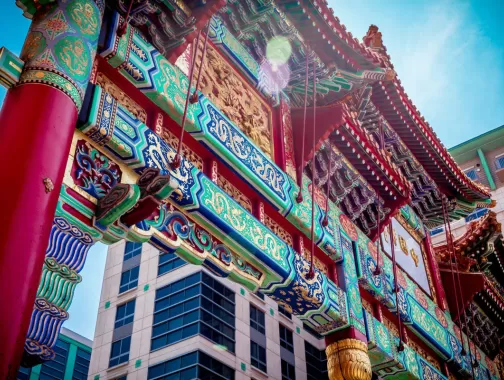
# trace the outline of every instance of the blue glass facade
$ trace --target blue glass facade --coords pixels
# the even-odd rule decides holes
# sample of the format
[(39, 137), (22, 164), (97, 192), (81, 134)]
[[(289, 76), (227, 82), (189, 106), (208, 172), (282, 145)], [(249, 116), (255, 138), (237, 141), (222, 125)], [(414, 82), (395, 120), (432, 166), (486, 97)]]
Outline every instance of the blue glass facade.
[(305, 341), (305, 350), (307, 377), (308, 380), (328, 380), (327, 358), (326, 355), (325, 350), (319, 350), (309, 343)]
[(199, 272), (159, 289), (156, 292), (153, 327), (151, 345), (151, 350), (156, 350), (198, 334), (203, 336), (231, 352), (235, 352), (235, 294), (210, 276), (203, 272)]
[(164, 254), (160, 254), (159, 258), (158, 269), (158, 276), (160, 276), (187, 264), (185, 261), (173, 253), (166, 253)]
[(148, 371), (148, 380), (169, 380), (173, 379), (184, 380), (198, 379), (207, 380), (234, 380), (235, 374), (233, 369), (227, 366), (210, 356), (201, 351), (195, 351), (150, 367)]

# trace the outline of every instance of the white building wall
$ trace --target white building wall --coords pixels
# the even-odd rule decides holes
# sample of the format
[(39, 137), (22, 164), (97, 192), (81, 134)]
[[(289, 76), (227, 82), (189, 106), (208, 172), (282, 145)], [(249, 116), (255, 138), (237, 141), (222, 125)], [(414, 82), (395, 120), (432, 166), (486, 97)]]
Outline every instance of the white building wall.
[[(293, 315), (292, 321), (278, 312), (277, 304), (266, 296), (264, 301), (243, 287), (226, 279), (216, 278), (235, 293), (235, 335), (236, 345), (234, 354), (217, 348), (215, 344), (202, 336), (196, 336), (152, 352), (150, 351), (155, 295), (156, 290), (198, 271), (203, 267), (188, 264), (158, 277), (158, 250), (148, 244), (143, 245), (140, 265), (138, 287), (118, 295), (119, 289), (125, 245), (125, 241), (109, 246), (94, 340), (88, 379), (115, 379), (126, 374), (128, 380), (147, 379), (148, 367), (196, 350), (201, 350), (235, 370), (235, 379), (274, 379), (281, 380), (281, 372), (279, 323), (293, 331), (296, 376), (297, 380), (307, 379), (304, 340), (321, 350), (325, 348), (324, 340), (319, 340), (303, 329), (302, 322)], [(108, 368), (117, 306), (136, 298), (136, 303), (129, 361), (113, 368)], [(250, 304), (263, 311), (265, 315), (267, 366), (267, 375), (250, 365)], [(245, 371), (241, 368), (245, 363)]]
[[(496, 187), (496, 190), (491, 191), (491, 199), (496, 201), (495, 207), (489, 209), (497, 214), (497, 221), (504, 225), (504, 182), (501, 182), (496, 174), (497, 168), (495, 162), (497, 157), (504, 154), (504, 147), (499, 148), (485, 153), (485, 158), (486, 160)], [(451, 229), (455, 239), (466, 233), (468, 224), (462, 219), (451, 224)], [(476, 163), (482, 165), (478, 157), (462, 163), (458, 163), (462, 170), (466, 170), (472, 167), (476, 167)], [(488, 187), (489, 186), (489, 182), (485, 172), (481, 165), (477, 174), (479, 178), (478, 182)], [(432, 236), (432, 243), (436, 245), (444, 243), (446, 240), (445, 232)]]

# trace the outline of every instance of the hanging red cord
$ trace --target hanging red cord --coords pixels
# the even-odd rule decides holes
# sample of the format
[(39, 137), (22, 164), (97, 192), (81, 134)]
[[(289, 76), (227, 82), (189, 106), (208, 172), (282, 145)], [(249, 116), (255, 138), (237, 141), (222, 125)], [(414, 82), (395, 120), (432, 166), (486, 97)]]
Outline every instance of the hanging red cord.
[(328, 169), (327, 186), (325, 214), (322, 224), (325, 228), (328, 224), (329, 202), (330, 184), (330, 180), (332, 168), (332, 146), (329, 140), (329, 156), (328, 160), (329, 162)]
[(191, 58), (191, 63), (189, 73), (189, 80), (186, 98), (185, 104), (184, 111), (181, 124), (181, 132), (179, 138), (178, 146), (177, 151), (171, 163), (171, 168), (174, 170), (179, 168), (181, 163), (181, 155), (180, 157), (181, 149), (183, 144), (183, 140), (185, 128), (185, 124), (189, 102), (191, 94), (191, 89), (193, 76), (197, 54), (199, 47), (200, 38), (201, 34), (201, 28), (198, 33), (195, 46), (193, 49), (193, 54)]
[(402, 319), (400, 312), (399, 301), (399, 289), (397, 281), (397, 264), (395, 255), (394, 238), (394, 234), (392, 226), (392, 223), (389, 223), (389, 234), (391, 241), (391, 252), (393, 268), (394, 288), (395, 295), (396, 300), (397, 314), (398, 320), (399, 340), (399, 344), (397, 348), (400, 353), (404, 350), (403, 340)]
[[(456, 278), (458, 287), (459, 297), (460, 297), (463, 310), (464, 320), (465, 325), (467, 334), (466, 335), (467, 340), (469, 348), (469, 353), (471, 357), (472, 367), (476, 369), (479, 365), (475, 354), (473, 361), (471, 350), (469, 343), (469, 326), (467, 322), (467, 317), (466, 310), (464, 306), (465, 305), (460, 278), (460, 273), (458, 269), (458, 262), (457, 257), (455, 254), (452, 231), (451, 230), (451, 225), (452, 224), (448, 223), (448, 230), (450, 238), (449, 247), (453, 254), (455, 267), (457, 268), (456, 273)], [(471, 317), (473, 326), (475, 327), (474, 313), (471, 312)]]
[(197, 102), (198, 98), (198, 90), (200, 82), (201, 74), (204, 68), (204, 63), (206, 55), (207, 45), (209, 34), (210, 22), (208, 22), (207, 25), (206, 33), (203, 50), (202, 57), (200, 64), (197, 80), (195, 85), (195, 89), (190, 99), (190, 103), (193, 104)]
[(376, 276), (381, 274), (381, 268), (380, 263), (381, 253), (380, 244), (381, 240), (380, 219), (380, 213), (381, 215), (380, 208), (381, 210), (380, 200), (378, 194), (376, 199), (377, 201), (377, 235), (378, 233), (377, 242), (377, 252), (376, 267), (374, 272), (372, 273)]
[[(476, 345), (474, 343), (474, 356), (472, 354), (470, 344), (468, 344), (469, 346), (469, 351), (472, 363), (472, 367), (474, 372), (474, 369), (479, 367), (479, 363), (477, 359)], [(474, 313), (471, 309), (471, 314), (473, 326), (476, 327), (475, 323), (474, 314)], [(481, 272), (481, 269), (479, 263), (476, 263), (478, 272)], [(466, 323), (466, 328), (468, 332), (468, 326)], [(477, 335), (473, 331), (473, 336)], [(467, 339), (468, 339), (469, 342), (469, 336)], [(473, 375), (474, 377), (474, 373), (473, 371)], [(474, 361), (473, 358), (473, 356), (474, 357)], [(460, 281), (459, 284), (460, 286)]]
[[(449, 232), (448, 226), (449, 222), (447, 214), (447, 208), (445, 204), (445, 199), (443, 196), (442, 202), (442, 206), (443, 218), (448, 249), (450, 264), (450, 270), (452, 278), (452, 285), (455, 292), (455, 298), (457, 311), (457, 315), (460, 316), (460, 310), (457, 290), (453, 268), (453, 260), (451, 247), (450, 243), (451, 239)], [(461, 355), (465, 357), (466, 353), (464, 346), (464, 341), (462, 333), (462, 327), (460, 330), (460, 339), (462, 346)]]
[(381, 149), (385, 149), (384, 131), (383, 124), (383, 120), (379, 125), (380, 141)]
[(128, 19), (129, 19), (132, 8), (132, 7), (134, 0), (130, 0), (129, 6), (127, 12), (123, 21), (119, 26), (117, 29), (117, 33), (118, 37), (122, 37), (126, 32), (128, 23)]
[(305, 72), (305, 86), (304, 107), (303, 122), (302, 137), (302, 141), (301, 160), (298, 172), (297, 183), (299, 188), (299, 192), (296, 198), (297, 203), (301, 203), (303, 201), (302, 188), (302, 183), (303, 171), (304, 165), (303, 165), (305, 146), (306, 127), (307, 105), (308, 83), (309, 69), (308, 65), (309, 59), (309, 52), (308, 47), (306, 47)]
[(315, 275), (314, 268), (315, 240), (314, 234), (315, 214), (315, 184), (314, 180), (315, 172), (315, 152), (316, 142), (315, 138), (316, 118), (316, 61), (314, 58), (313, 65), (313, 141), (311, 169), (312, 175), (312, 203), (311, 226), (311, 258), (310, 269), (307, 276), (308, 279), (312, 279)]

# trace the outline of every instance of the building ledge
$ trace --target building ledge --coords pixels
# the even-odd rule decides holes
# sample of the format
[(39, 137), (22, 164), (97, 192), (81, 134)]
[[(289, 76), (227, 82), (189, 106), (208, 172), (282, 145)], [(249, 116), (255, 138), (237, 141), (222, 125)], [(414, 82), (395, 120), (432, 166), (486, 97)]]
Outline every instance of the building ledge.
[[(121, 369), (126, 369), (129, 363), (129, 359), (128, 361), (106, 369), (107, 372), (114, 372), (113, 377), (120, 377), (126, 375), (127, 375), (128, 371), (127, 370), (121, 371)], [(115, 373), (116, 372), (117, 370), (117, 373)]]

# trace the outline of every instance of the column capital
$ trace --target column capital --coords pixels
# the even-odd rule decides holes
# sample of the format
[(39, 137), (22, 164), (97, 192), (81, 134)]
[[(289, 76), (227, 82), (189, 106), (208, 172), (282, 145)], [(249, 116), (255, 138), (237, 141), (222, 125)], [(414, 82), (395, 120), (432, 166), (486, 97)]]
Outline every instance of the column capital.
[(54, 3), (39, 7), (35, 14), (20, 57), (26, 63), (17, 86), (32, 83), (43, 84), (58, 89), (71, 98), (79, 111), (80, 109), (92, 68), (100, 30), (103, 7), (100, 1), (88, 0), (60, 0)]
[(371, 380), (372, 377), (371, 364), (368, 354), (367, 344), (358, 339), (343, 339), (327, 346), (326, 350), (329, 375), (329, 380)]

